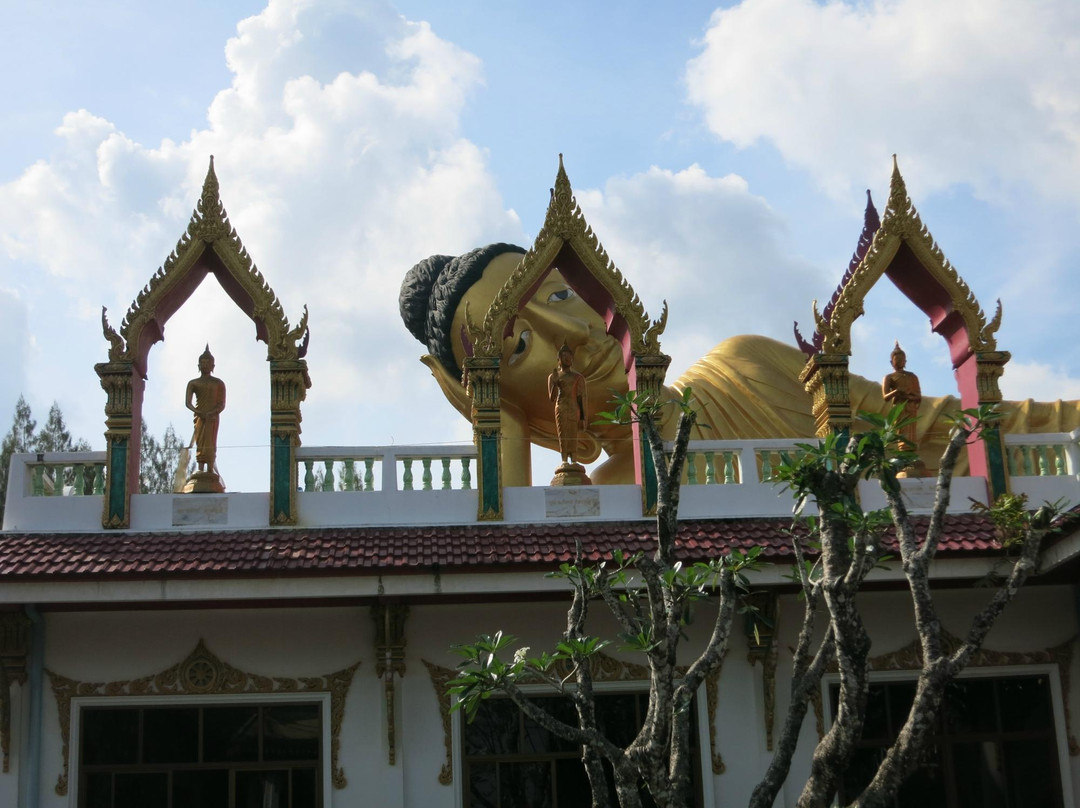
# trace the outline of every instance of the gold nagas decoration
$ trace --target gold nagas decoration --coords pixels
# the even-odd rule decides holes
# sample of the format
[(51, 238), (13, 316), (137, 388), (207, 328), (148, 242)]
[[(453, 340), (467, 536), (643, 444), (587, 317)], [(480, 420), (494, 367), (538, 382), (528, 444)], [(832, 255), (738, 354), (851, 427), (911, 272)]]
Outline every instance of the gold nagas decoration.
[[(443, 785), (451, 785), (453, 780), (453, 754), (451, 709), (452, 703), (448, 688), (450, 681), (457, 677), (458, 671), (440, 666), (427, 660), (421, 660), (427, 669), (438, 701), (444, 734), (445, 759), (438, 776), (438, 782)], [(647, 666), (620, 660), (600, 652), (589, 656), (590, 673), (594, 682), (636, 682), (647, 683), (650, 675)], [(720, 673), (719, 669), (705, 679), (707, 719), (709, 723), (710, 759), (714, 774), (722, 774), (726, 769), (721, 756), (717, 751), (715, 720), (718, 703), (718, 684)], [(552, 673), (565, 679), (573, 675), (573, 664), (567, 660), (561, 660), (553, 665)], [(529, 680), (522, 678), (523, 682), (542, 684), (542, 679)], [(680, 673), (685, 673), (686, 667), (679, 667)]]
[(0, 615), (0, 754), (2, 754), (2, 772), (7, 773), (10, 768), (11, 722), (11, 685), (16, 684), (25, 684), (28, 677), (27, 671), (30, 642), (30, 619), (21, 612), (5, 612)]
[(219, 185), (212, 156), (200, 198), (185, 231), (170, 254), (133, 301), (123, 319), (119, 333), (127, 345), (123, 358), (136, 362), (139, 372), (145, 377), (146, 368), (142, 366), (148, 346), (163, 337), (164, 322), (159, 320), (159, 305), (180, 288), (185, 299), (195, 288), (188, 281), (188, 277), (208, 248), (216, 255), (230, 279), (250, 301), (252, 319), (256, 321), (257, 336), (268, 344), (268, 360), (295, 360), (304, 357), (308, 338), (306, 306), (297, 327), (292, 328), (277, 297), (256, 266), (230, 223), (219, 193)]
[(630, 337), (631, 353), (642, 355), (659, 353), (659, 338), (667, 323), (667, 305), (665, 300), (661, 317), (651, 321), (639, 298), (612, 260), (585, 219), (576, 201), (560, 154), (558, 171), (544, 223), (535, 241), (494, 299), (485, 315), (482, 327), (468, 320), (467, 329), (477, 355), (496, 356), (501, 353), (502, 342), (507, 326), (523, 305), (529, 292), (556, 262), (564, 247), (569, 247), (587, 270), (603, 287), (610, 296), (615, 310), (625, 321)]
[(326, 693), (330, 695), (331, 773), (334, 788), (343, 789), (347, 783), (343, 767), (339, 766), (340, 736), (347, 695), (360, 662), (330, 674), (313, 677), (272, 677), (242, 671), (223, 661), (207, 648), (201, 638), (193, 651), (182, 661), (158, 673), (130, 680), (106, 682), (83, 682), (70, 679), (47, 669), (57, 706), (62, 744), (62, 768), (54, 791), (62, 797), (68, 793), (71, 699), (77, 697), (109, 696), (116, 697), (178, 695), (298, 694)]
[[(1070, 706), (1070, 691), (1072, 656), (1079, 637), (1074, 637), (1064, 642), (1042, 650), (1026, 651), (1004, 651), (981, 648), (973, 654), (966, 668), (985, 668), (1034, 665), (1056, 665), (1059, 673), (1062, 695), (1066, 737), (1070, 756), (1080, 756), (1080, 745), (1073, 733)], [(868, 664), (870, 671), (920, 671), (923, 666), (922, 646), (917, 637), (906, 645), (894, 651), (870, 658)], [(947, 656), (953, 653), (963, 644), (963, 640), (942, 627), (941, 634), (942, 653)], [(838, 670), (836, 663), (831, 661), (827, 671), (834, 673)]]
[(827, 321), (818, 311), (816, 300), (813, 307), (815, 325), (823, 337), (822, 353), (850, 355), (851, 351), (850, 334), (853, 322), (864, 313), (863, 302), (867, 294), (889, 267), (902, 245), (910, 249), (920, 263), (949, 295), (953, 311), (963, 319), (973, 351), (996, 351), (996, 334), (1001, 322), (1001, 304), (999, 299), (994, 317), (988, 321), (974, 294), (945, 256), (925, 225), (909, 196), (894, 154), (888, 204), (867, 253), (841, 291)]

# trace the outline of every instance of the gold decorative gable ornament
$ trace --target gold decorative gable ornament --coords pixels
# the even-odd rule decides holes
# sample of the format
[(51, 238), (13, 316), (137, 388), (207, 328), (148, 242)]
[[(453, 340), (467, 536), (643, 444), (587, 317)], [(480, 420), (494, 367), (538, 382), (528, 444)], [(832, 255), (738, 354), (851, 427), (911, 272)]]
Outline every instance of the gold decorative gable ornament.
[(170, 254), (129, 306), (118, 333), (109, 325), (103, 308), (103, 331), (110, 344), (109, 361), (134, 361), (141, 376), (146, 377), (145, 359), (150, 346), (163, 338), (165, 322), (172, 313), (163, 311), (163, 303), (174, 303), (177, 293), (185, 301), (206, 275), (206, 267), (196, 268), (208, 247), (219, 260), (224, 273), (213, 270), (227, 293), (256, 324), (257, 338), (267, 343), (268, 360), (296, 360), (304, 357), (309, 339), (308, 314), (306, 305), (297, 326), (291, 327), (279, 300), (254, 263), (229, 220), (219, 193), (219, 184), (212, 155), (200, 197), (186, 229)]
[[(949, 295), (952, 310), (944, 313), (943, 321), (953, 317), (961, 318), (973, 351), (996, 351), (996, 334), (1001, 322), (1001, 303), (998, 299), (995, 315), (989, 322), (971, 290), (945, 256), (923, 222), (910, 197), (894, 156), (888, 203), (868, 251), (840, 293), (828, 320), (819, 313), (816, 299), (812, 305), (815, 326), (824, 339), (821, 352), (827, 354), (851, 354), (850, 334), (853, 322), (864, 313), (863, 302), (870, 290), (888, 270), (902, 248), (910, 250), (920, 265)], [(940, 330), (945, 322), (933, 323), (935, 330)]]
[(502, 343), (515, 316), (549, 270), (557, 265), (572, 287), (581, 285), (586, 275), (595, 280), (610, 299), (611, 311), (618, 314), (623, 323), (613, 325), (608, 314), (608, 328), (625, 328), (629, 336), (629, 352), (637, 356), (660, 355), (659, 338), (666, 326), (668, 311), (665, 300), (660, 318), (651, 321), (638, 296), (609, 256), (585, 218), (576, 200), (560, 154), (557, 175), (543, 226), (533, 244), (493, 300), (484, 317), (482, 325), (477, 325), (467, 313), (466, 328), (477, 356), (494, 357), (501, 355)]

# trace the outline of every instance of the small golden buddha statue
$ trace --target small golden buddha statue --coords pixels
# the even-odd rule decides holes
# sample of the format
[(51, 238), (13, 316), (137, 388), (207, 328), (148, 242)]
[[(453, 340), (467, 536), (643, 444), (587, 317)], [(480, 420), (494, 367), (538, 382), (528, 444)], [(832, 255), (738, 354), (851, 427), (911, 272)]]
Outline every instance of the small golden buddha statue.
[(226, 404), (226, 390), (224, 382), (212, 375), (216, 363), (207, 345), (198, 361), (200, 376), (190, 381), (186, 388), (185, 403), (187, 408), (193, 412), (194, 429), (192, 441), (196, 448), (197, 469), (189, 478), (183, 489), (185, 493), (224, 493), (224, 486), (216, 468), (217, 437), (219, 424), (219, 416)]
[(573, 369), (573, 350), (564, 342), (558, 353), (558, 363), (554, 371), (547, 377), (548, 397), (555, 406), (555, 421), (560, 453), (564, 464), (575, 465), (575, 457), (578, 453), (577, 445), (578, 435), (586, 428), (587, 396), (586, 380), (583, 374)]
[(882, 383), (882, 394), (885, 402), (891, 406), (903, 404), (902, 418), (913, 420), (901, 429), (901, 433), (908, 444), (907, 449), (915, 446), (916, 424), (922, 399), (918, 377), (906, 369), (906, 355), (897, 341), (890, 356), (893, 372), (884, 377)]

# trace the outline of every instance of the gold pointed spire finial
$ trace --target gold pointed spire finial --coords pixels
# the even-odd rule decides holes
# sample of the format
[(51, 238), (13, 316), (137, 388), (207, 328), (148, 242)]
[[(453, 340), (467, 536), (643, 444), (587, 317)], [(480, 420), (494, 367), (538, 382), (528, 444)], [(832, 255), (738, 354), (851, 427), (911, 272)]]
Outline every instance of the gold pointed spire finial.
[(227, 216), (220, 198), (220, 188), (214, 165), (214, 158), (211, 154), (207, 172), (203, 185), (201, 195), (191, 222), (191, 235), (210, 243), (229, 235), (231, 228), (227, 221)]
[(200, 200), (206, 210), (206, 206), (215, 205), (220, 199), (220, 191), (218, 179), (216, 175), (214, 164), (214, 156), (210, 154), (208, 170), (204, 181)]
[(910, 205), (906, 184), (900, 171), (898, 166), (897, 155), (893, 154), (893, 167), (890, 184), (890, 190), (888, 206), (896, 213), (907, 211)]

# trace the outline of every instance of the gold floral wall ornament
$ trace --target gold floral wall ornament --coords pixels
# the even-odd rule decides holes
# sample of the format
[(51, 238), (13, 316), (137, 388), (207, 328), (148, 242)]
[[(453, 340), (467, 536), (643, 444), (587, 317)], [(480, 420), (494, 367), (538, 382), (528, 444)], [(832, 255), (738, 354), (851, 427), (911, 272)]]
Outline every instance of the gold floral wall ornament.
[(62, 768), (54, 791), (62, 797), (68, 793), (71, 699), (77, 697), (107, 696), (112, 697), (179, 695), (297, 694), (326, 693), (330, 694), (331, 778), (335, 788), (342, 789), (347, 783), (343, 768), (339, 765), (340, 737), (346, 698), (359, 662), (334, 673), (313, 677), (271, 677), (243, 671), (228, 664), (211, 652), (201, 638), (193, 651), (182, 661), (158, 673), (134, 679), (108, 682), (83, 682), (70, 679), (46, 669), (57, 704), (62, 744)]
[[(452, 703), (448, 688), (449, 682), (458, 676), (458, 671), (440, 666), (427, 660), (421, 660), (427, 669), (437, 698), (444, 732), (445, 759), (438, 776), (438, 783), (449, 786), (453, 780), (453, 752), (451, 710)], [(590, 672), (594, 682), (610, 683), (615, 682), (631, 682), (647, 684), (650, 674), (647, 666), (624, 661), (599, 652), (589, 657)], [(706, 678), (706, 707), (709, 725), (710, 759), (714, 774), (722, 774), (726, 768), (717, 750), (715, 722), (718, 701), (717, 687), (720, 674), (719, 668), (715, 673)], [(573, 675), (572, 663), (564, 660), (554, 664), (553, 673), (564, 678)], [(685, 673), (686, 667), (678, 667), (679, 673)], [(543, 683), (541, 679), (535, 678), (536, 685)]]
[[(1064, 642), (1046, 649), (1031, 651), (1004, 651), (981, 648), (971, 656), (966, 668), (1016, 667), (1032, 665), (1057, 665), (1061, 685), (1066, 738), (1070, 756), (1080, 756), (1080, 745), (1073, 733), (1070, 705), (1070, 691), (1072, 658), (1079, 637), (1074, 637)], [(870, 671), (908, 671), (917, 672), (923, 668), (922, 643), (916, 638), (906, 645), (894, 651), (870, 658), (868, 664)], [(963, 640), (942, 627), (940, 640), (943, 654), (948, 657), (963, 644)], [(836, 662), (832, 660), (827, 669), (831, 673), (837, 672)]]
[[(622, 322), (608, 325), (617, 329), (625, 328), (629, 339), (629, 351), (633, 354), (656, 354), (660, 352), (659, 339), (666, 325), (667, 305), (660, 319), (650, 320), (639, 298), (607, 253), (578, 206), (560, 153), (558, 171), (544, 223), (535, 241), (494, 299), (485, 316), (482, 327), (485, 336), (475, 340), (475, 350), (492, 355), (500, 352), (504, 335), (513, 319), (541, 280), (553, 266), (557, 266), (571, 286), (580, 292), (588, 286), (588, 294), (583, 294), (590, 306), (602, 314), (610, 308)], [(597, 296), (607, 297), (603, 306), (598, 305)]]

